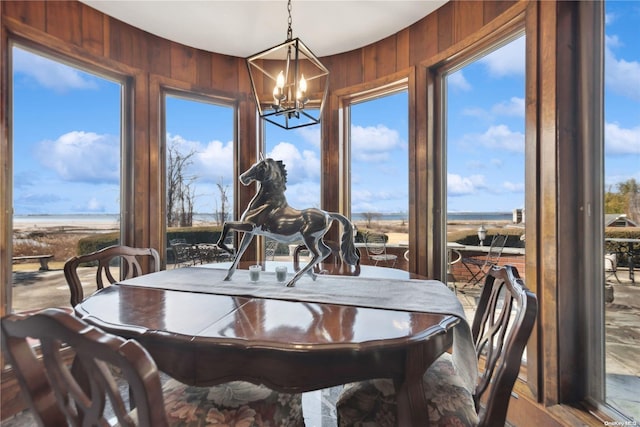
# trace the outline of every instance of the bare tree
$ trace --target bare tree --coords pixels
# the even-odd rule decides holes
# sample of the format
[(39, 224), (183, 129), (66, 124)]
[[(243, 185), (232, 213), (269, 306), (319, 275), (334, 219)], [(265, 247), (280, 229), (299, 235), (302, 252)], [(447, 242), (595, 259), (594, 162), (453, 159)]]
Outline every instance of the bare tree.
[(367, 229), (371, 227), (371, 222), (380, 218), (381, 218), (381, 214), (376, 212), (363, 212), (361, 214), (366, 221), (367, 225)]
[(220, 196), (220, 207), (216, 213), (216, 220), (219, 225), (223, 224), (227, 219), (229, 215), (227, 211), (228, 198), (227, 193), (229, 189), (229, 185), (224, 185), (223, 177), (220, 178), (217, 184), (218, 189)]
[(169, 146), (168, 151), (167, 180), (167, 222), (168, 226), (191, 226), (193, 222), (193, 206), (195, 194), (194, 182), (197, 177), (185, 175), (188, 166), (192, 164), (192, 157), (197, 153), (193, 150), (186, 154), (181, 153), (175, 146)]

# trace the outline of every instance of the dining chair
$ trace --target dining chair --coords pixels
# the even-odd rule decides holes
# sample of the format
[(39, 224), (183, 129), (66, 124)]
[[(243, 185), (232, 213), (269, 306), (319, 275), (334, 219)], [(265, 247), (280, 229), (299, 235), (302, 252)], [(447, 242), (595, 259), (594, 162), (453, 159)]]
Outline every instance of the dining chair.
[[(108, 425), (156, 427), (198, 425), (285, 425), (304, 426), (301, 405), (301, 396), (276, 393), (265, 387), (246, 383), (232, 390), (227, 384), (211, 387), (191, 387), (170, 379), (163, 385), (155, 362), (146, 350), (136, 341), (109, 334), (60, 309), (49, 308), (31, 315), (9, 315), (1, 318), (2, 347), (14, 369), (24, 397), (39, 426), (84, 425)], [(34, 344), (39, 345), (39, 351), (35, 350)]]
[[(537, 316), (537, 298), (525, 285), (516, 268), (507, 265), (502, 267), (494, 266), (488, 271), (472, 326), (472, 334), (479, 363), (483, 368), (473, 391), (467, 390), (462, 380), (456, 373), (451, 354), (445, 353), (432, 364), (423, 376), (423, 382), (431, 426), (480, 426), (485, 427), (504, 426), (512, 390), (520, 370), (522, 356)], [(381, 427), (395, 426), (397, 411), (393, 381), (389, 379), (377, 379), (345, 385), (336, 405), (339, 426), (363, 426), (370, 422)]]
[(397, 255), (387, 253), (386, 242), (387, 238), (384, 234), (376, 233), (370, 233), (365, 238), (365, 248), (369, 259), (375, 261), (374, 265), (378, 265), (379, 262), (391, 263), (391, 267), (394, 267), (397, 261)]
[(88, 254), (73, 257), (66, 261), (64, 267), (65, 278), (70, 290), (70, 301), (73, 308), (84, 299), (84, 291), (78, 268), (89, 263), (93, 264), (97, 263), (95, 278), (95, 284), (98, 290), (103, 288), (107, 284), (112, 284), (117, 281), (138, 276), (144, 273), (140, 262), (143, 258), (150, 257), (150, 272), (160, 271), (160, 258), (158, 252), (152, 248), (137, 248), (121, 245), (113, 245)]
[(508, 236), (503, 234), (498, 233), (493, 236), (490, 247), (489, 248), (486, 257), (482, 258), (462, 257), (461, 262), (462, 264), (471, 275), (471, 277), (467, 282), (463, 288), (468, 285), (475, 285), (480, 283), (485, 278), (488, 271), (494, 266), (498, 265), (502, 253), (507, 240)]

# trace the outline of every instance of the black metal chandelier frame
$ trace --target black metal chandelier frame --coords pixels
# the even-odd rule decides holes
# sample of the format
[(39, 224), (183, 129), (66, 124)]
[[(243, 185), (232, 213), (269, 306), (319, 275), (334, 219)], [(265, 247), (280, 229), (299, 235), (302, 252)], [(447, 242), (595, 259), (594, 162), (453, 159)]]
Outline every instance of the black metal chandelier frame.
[[(253, 93), (258, 109), (261, 118), (285, 129), (290, 129), (319, 124), (322, 112), (328, 93), (328, 81), (329, 71), (299, 38), (292, 38), (291, 0), (288, 0), (288, 21), (287, 40), (283, 43), (253, 55), (246, 59)], [(260, 93), (258, 81), (274, 82), (272, 93)], [(314, 85), (321, 90), (313, 92), (308, 91), (308, 87)], [(276, 72), (266, 69), (274, 68)], [(273, 66), (274, 61), (277, 66)]]

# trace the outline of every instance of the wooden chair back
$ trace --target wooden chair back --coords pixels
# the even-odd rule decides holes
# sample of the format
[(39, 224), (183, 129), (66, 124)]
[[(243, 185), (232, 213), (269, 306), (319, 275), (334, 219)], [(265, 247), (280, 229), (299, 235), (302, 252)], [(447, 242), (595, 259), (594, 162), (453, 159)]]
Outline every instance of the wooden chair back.
[[(472, 332), (478, 357), (486, 360), (485, 365), (474, 394), (474, 400), (480, 419), (480, 426), (496, 426), (505, 424), (508, 406), (512, 390), (520, 370), (522, 355), (535, 323), (538, 307), (536, 295), (527, 288), (515, 267), (507, 265), (501, 267), (493, 266), (488, 272), (473, 321)], [(486, 405), (480, 408), (480, 399), (486, 394)]]
[[(113, 421), (117, 420), (120, 426), (167, 426), (160, 378), (154, 361), (144, 348), (136, 342), (105, 333), (60, 309), (50, 308), (31, 315), (7, 315), (0, 320), (2, 347), (15, 372), (25, 398), (39, 426), (113, 425)], [(66, 365), (61, 352), (70, 350), (75, 353), (71, 366)], [(119, 388), (112, 372), (118, 372), (128, 386)], [(136, 406), (136, 415), (131, 414), (126, 402), (129, 396)], [(39, 355), (34, 348), (34, 340), (39, 346)]]
[[(160, 258), (158, 252), (152, 248), (137, 248), (121, 245), (114, 245), (89, 254), (77, 256), (67, 260), (64, 266), (64, 274), (68, 285), (70, 289), (70, 300), (72, 307), (83, 301), (84, 297), (84, 293), (82, 283), (78, 273), (78, 267), (84, 264), (97, 262), (96, 280), (96, 286), (98, 290), (103, 288), (107, 284), (112, 284), (118, 281), (138, 276), (145, 273), (139, 261), (144, 257), (151, 257), (150, 267), (152, 272), (160, 271)], [(119, 272), (115, 277), (111, 269), (115, 267)]]

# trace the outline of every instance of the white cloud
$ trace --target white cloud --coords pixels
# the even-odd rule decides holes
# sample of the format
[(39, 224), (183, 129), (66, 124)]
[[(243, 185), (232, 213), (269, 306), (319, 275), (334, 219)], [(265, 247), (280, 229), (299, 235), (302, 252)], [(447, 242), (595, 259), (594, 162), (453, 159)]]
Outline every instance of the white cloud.
[(321, 130), (320, 126), (308, 126), (302, 128), (296, 129), (296, 132), (302, 137), (304, 141), (319, 149), (321, 141)]
[(98, 87), (95, 81), (90, 78), (88, 74), (83, 73), (78, 70), (61, 63), (49, 59), (20, 49), (14, 49), (13, 63), (14, 71), (19, 74), (22, 74), (34, 80), (39, 84), (46, 88), (54, 90), (55, 92), (62, 93), (75, 89), (94, 89)]
[(483, 175), (473, 175), (466, 177), (456, 174), (447, 173), (447, 191), (449, 196), (456, 196), (472, 194), (483, 188), (486, 188), (485, 179)]
[(118, 183), (120, 179), (120, 149), (119, 138), (112, 135), (100, 135), (90, 132), (74, 131), (63, 135), (54, 141), (43, 141), (38, 144), (36, 155), (43, 166), (53, 170), (62, 180), (95, 183)]
[(502, 187), (506, 192), (515, 193), (523, 193), (525, 188), (524, 183), (520, 182), (521, 183), (516, 183), (508, 181), (504, 181), (506, 182), (503, 182)]
[(488, 68), (489, 74), (495, 77), (501, 77), (511, 75), (525, 75), (525, 37), (521, 37), (494, 51), (479, 60), (479, 62), (484, 64)]
[(103, 212), (105, 209), (104, 205), (98, 200), (94, 197), (87, 202), (86, 210), (92, 212)]
[(508, 101), (504, 101), (494, 105), (491, 109), (492, 113), (499, 116), (507, 116), (524, 117), (525, 113), (525, 102), (524, 98), (515, 97), (511, 97)]
[(617, 15), (614, 13), (605, 13), (605, 25), (609, 25), (614, 23), (617, 18)]
[(470, 83), (466, 79), (464, 75), (462, 70), (459, 70), (447, 76), (447, 81), (450, 87), (456, 89), (463, 91), (468, 91), (472, 89)]
[(609, 154), (640, 154), (640, 126), (629, 129), (622, 128), (616, 123), (610, 123), (606, 122), (604, 131), (605, 143), (605, 151)]
[(525, 137), (523, 133), (515, 131), (511, 131), (507, 125), (497, 125), (496, 126), (492, 126), (483, 134), (471, 134), (465, 135), (464, 139), (467, 144), (479, 144), (487, 148), (505, 150), (512, 152), (523, 152)]
[(355, 161), (370, 162), (374, 163), (387, 161), (390, 157), (390, 152), (402, 148), (402, 142), (398, 131), (389, 128), (383, 125), (378, 125), (374, 127), (372, 126), (365, 127), (359, 126), (352, 126), (351, 131), (351, 153), (352, 157)]
[(282, 160), (285, 165), (287, 172), (287, 187), (289, 187), (307, 181), (317, 181), (319, 187), (320, 169), (320, 160), (314, 151), (305, 150), (301, 153), (295, 145), (287, 142), (281, 142), (273, 147), (272, 151), (266, 155), (276, 160)]
[(197, 176), (208, 182), (213, 182), (218, 183), (221, 178), (226, 185), (232, 184), (234, 180), (233, 162), (233, 142), (229, 140), (226, 144), (220, 141), (210, 141), (207, 145), (201, 148), (197, 153), (194, 160), (194, 165)]
[(613, 49), (622, 45), (618, 37), (614, 36), (605, 36), (605, 86), (618, 95), (624, 96), (635, 101), (640, 101), (640, 62), (636, 61), (627, 61), (623, 59), (618, 59), (614, 53)]

